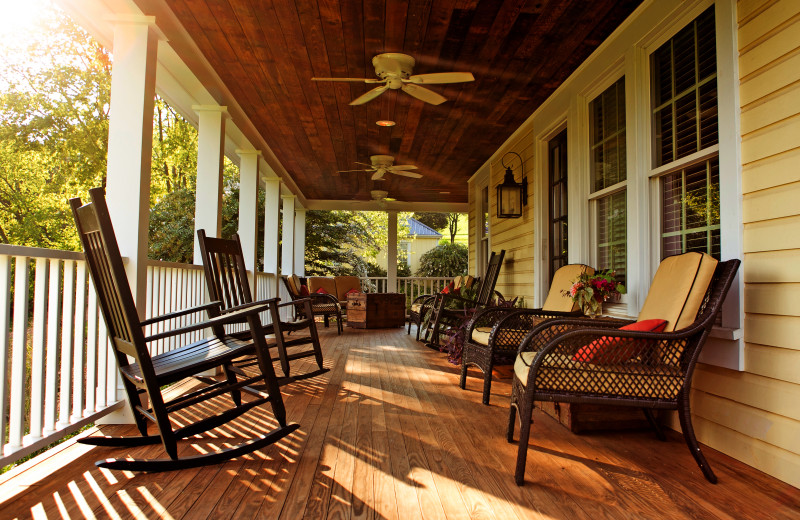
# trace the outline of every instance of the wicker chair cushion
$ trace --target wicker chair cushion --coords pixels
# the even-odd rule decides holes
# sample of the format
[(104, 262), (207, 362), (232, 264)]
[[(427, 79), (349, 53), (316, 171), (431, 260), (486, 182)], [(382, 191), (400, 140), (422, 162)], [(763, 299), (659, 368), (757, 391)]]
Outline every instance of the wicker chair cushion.
[[(573, 357), (573, 360), (596, 364), (608, 364), (626, 362), (638, 356), (644, 343), (631, 339), (602, 336), (598, 339), (579, 349)], [(638, 321), (620, 328), (619, 330), (655, 332), (663, 331), (667, 321), (660, 319), (650, 319), (648, 320)], [(621, 349), (620, 344), (627, 347)]]
[(328, 277), (309, 277), (307, 281), (310, 292), (315, 293), (321, 288), (325, 290), (328, 294), (335, 295), (337, 294), (336, 285), (334, 278)]
[(570, 264), (561, 267), (556, 272), (553, 278), (548, 295), (542, 307), (542, 310), (564, 312), (571, 312), (577, 310), (578, 306), (577, 302), (573, 302), (569, 296), (564, 296), (561, 292), (569, 290), (573, 282), (581, 274), (585, 272), (592, 274), (594, 273), (594, 269), (583, 264)]
[[(556, 354), (548, 358), (549, 364), (559, 368), (540, 367), (537, 375), (536, 390), (543, 392), (557, 392), (640, 398), (664, 399), (675, 400), (682, 385), (683, 379), (680, 371), (677, 367), (665, 365), (645, 366), (640, 364), (594, 365), (575, 361), (569, 356)], [(527, 385), (529, 368), (537, 352), (523, 352), (517, 358), (514, 365), (515, 375), (523, 385)]]
[(294, 280), (295, 276), (291, 276), (286, 276), (286, 280), (288, 288), (292, 295), (297, 296), (300, 294), (299, 287), (299, 285), (296, 285)]
[(474, 283), (475, 279), (475, 278), (469, 275), (466, 275), (462, 277), (462, 282), (461, 287), (466, 288), (471, 288)]
[(415, 313), (420, 314), (425, 304), (421, 303), (413, 303), (411, 307), (411, 312)]
[(662, 261), (654, 277), (646, 299), (638, 317), (640, 321), (654, 318), (667, 320), (665, 331), (669, 332), (683, 329), (694, 322), (717, 265), (718, 261), (706, 253), (692, 252), (669, 257)]
[(450, 286), (452, 286), (451, 291), (451, 293), (453, 289), (460, 289), (462, 286), (463, 282), (463, 278), (459, 275), (458, 277), (457, 275), (449, 285)]
[[(501, 329), (495, 338), (495, 347), (512, 344), (516, 347), (520, 344), (520, 339), (525, 337), (529, 330)], [(473, 331), (471, 337), (472, 343), (487, 346), (489, 345), (489, 337), (493, 327), (476, 327)]]
[(353, 276), (337, 276), (334, 278), (335, 286), (335, 290), (330, 293), (335, 294), (340, 301), (346, 301), (348, 292), (354, 289), (358, 292), (361, 292), (361, 281), (359, 277)]

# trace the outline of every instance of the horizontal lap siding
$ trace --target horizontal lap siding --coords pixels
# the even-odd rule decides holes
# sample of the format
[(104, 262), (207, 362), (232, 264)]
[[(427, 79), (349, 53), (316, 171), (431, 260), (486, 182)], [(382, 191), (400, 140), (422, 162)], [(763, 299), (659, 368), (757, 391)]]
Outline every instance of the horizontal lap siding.
[[(493, 251), (498, 252), (504, 248), (506, 252), (496, 288), (503, 296), (509, 299), (516, 297), (522, 297), (526, 307), (530, 307), (533, 301), (534, 287), (534, 215), (532, 186), (534, 162), (531, 132), (526, 132), (498, 154), (498, 159), (491, 164), (490, 199), (491, 241)], [(503, 182), (505, 171), (501, 162), (503, 155), (510, 151), (518, 153), (524, 159), (523, 168), (529, 182), (528, 193), (528, 204), (523, 207), (523, 217), (516, 219), (497, 219), (496, 186)], [(519, 160), (513, 155), (506, 162), (514, 167), (515, 180), (519, 183), (522, 175), (519, 169)]]
[(800, 3), (795, 0), (743, 0), (738, 3), (743, 186), (744, 246), (743, 278), (745, 283), (745, 372), (738, 372), (702, 365), (698, 367), (692, 396), (698, 437), (702, 442), (800, 488), (800, 447), (797, 442), (800, 425), (800, 290), (800, 152)]

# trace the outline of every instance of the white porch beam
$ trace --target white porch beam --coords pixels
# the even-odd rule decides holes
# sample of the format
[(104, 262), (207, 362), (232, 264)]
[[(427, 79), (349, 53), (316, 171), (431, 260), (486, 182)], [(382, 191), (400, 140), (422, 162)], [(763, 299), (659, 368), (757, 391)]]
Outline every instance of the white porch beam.
[(270, 177), (265, 179), (265, 213), (264, 217), (265, 221), (264, 232), (264, 272), (279, 275), (279, 252), (280, 230), (279, 226), (280, 216), (280, 207), (281, 201), (280, 197), (281, 183), (280, 179), (276, 177)]
[(281, 195), (282, 203), (283, 218), (282, 220), (283, 226), (281, 238), (282, 246), (281, 271), (283, 275), (289, 275), (293, 274), (294, 264), (294, 246), (295, 206), (295, 202), (296, 196), (292, 195)]
[(295, 209), (294, 240), (294, 272), (299, 276), (305, 276), (305, 250), (306, 228), (306, 209), (297, 208)]
[(146, 266), (148, 242), (153, 118), (158, 37), (154, 27), (154, 17), (131, 16), (114, 18), (113, 64), (109, 124), (107, 174), (107, 200), (121, 254), (129, 260), (125, 267), (127, 275), (140, 317), (144, 318), (146, 291)]
[(246, 269), (255, 273), (257, 262), (257, 249), (258, 237), (257, 233), (258, 191), (259, 163), (261, 152), (256, 150), (237, 150), (240, 160), (240, 180), (238, 226), (238, 233), (240, 237)]
[(195, 214), (194, 253), (193, 260), (194, 264), (202, 264), (202, 259), (196, 232), (200, 229), (205, 229), (207, 236), (220, 237), (221, 227), (222, 186), (222, 169), (224, 156), (226, 107), (211, 105), (197, 105), (192, 108), (197, 112), (199, 117), (197, 171)]
[(387, 255), (387, 279), (387, 292), (397, 292), (397, 261), (398, 229), (398, 211), (394, 210), (387, 211), (388, 219)]

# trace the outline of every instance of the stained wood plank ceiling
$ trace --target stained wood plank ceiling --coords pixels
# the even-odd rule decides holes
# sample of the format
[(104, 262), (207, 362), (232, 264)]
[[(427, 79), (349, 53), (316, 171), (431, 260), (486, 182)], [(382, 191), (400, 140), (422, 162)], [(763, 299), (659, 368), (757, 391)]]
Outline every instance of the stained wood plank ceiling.
[[(341, 200), (370, 198), (370, 189), (386, 189), (392, 197), (409, 202), (467, 202), (467, 180), (518, 127), (639, 4), (642, 0), (427, 0), (270, 0), (166, 0), (167, 5), (235, 98), (307, 199)], [(394, 89), (359, 107), (348, 103), (375, 86), (363, 83), (313, 82), (312, 77), (376, 78), (371, 58), (383, 52), (402, 52), (417, 59), (413, 74), (468, 70), (476, 77), (474, 82), (429, 87), (449, 100), (438, 106), (430, 105)], [(371, 181), (369, 172), (336, 173), (357, 168), (356, 162), (369, 163), (373, 154), (393, 155), (397, 164), (415, 164), (424, 177), (416, 180), (388, 175), (384, 181)], [(383, 128), (374, 124), (379, 120), (394, 120), (397, 125)]]

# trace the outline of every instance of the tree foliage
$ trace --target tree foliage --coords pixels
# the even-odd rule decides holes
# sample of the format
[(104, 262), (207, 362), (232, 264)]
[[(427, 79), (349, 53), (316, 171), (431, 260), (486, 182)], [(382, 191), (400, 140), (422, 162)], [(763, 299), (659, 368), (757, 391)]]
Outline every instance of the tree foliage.
[(40, 37), (7, 49), (2, 58), (0, 106), (0, 159), (3, 176), (0, 182), (0, 241), (22, 245), (76, 249), (78, 242), (67, 204), (67, 198), (85, 195), (89, 187), (105, 184), (111, 64), (109, 53), (85, 32), (67, 18), (49, 10), (38, 33)]
[(453, 243), (448, 244), (444, 243), (437, 246), (420, 257), (420, 264), (416, 274), (417, 276), (444, 277), (451, 277), (466, 274), (468, 269), (468, 249), (466, 245)]
[(413, 214), (413, 218), (437, 231), (441, 231), (445, 229), (449, 232), (451, 244), (455, 243), (455, 239), (458, 229), (459, 213), (418, 212)]

